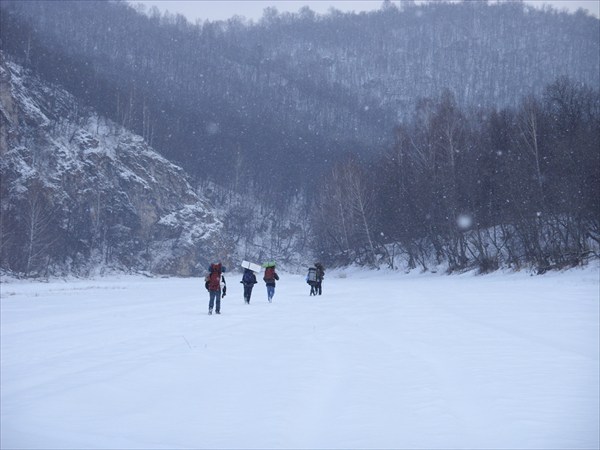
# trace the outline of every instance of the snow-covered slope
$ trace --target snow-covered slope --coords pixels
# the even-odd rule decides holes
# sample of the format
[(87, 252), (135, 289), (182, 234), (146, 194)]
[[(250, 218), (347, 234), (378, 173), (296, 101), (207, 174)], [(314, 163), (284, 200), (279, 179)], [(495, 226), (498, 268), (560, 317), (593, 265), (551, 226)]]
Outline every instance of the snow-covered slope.
[(3, 132), (1, 143), (2, 206), (3, 226), (9, 236), (3, 242), (2, 267), (27, 274), (58, 270), (82, 273), (102, 265), (170, 274), (189, 275), (205, 267), (211, 256), (215, 257), (223, 251), (212, 237), (223, 227), (208, 200), (194, 191), (188, 182), (184, 170), (168, 161), (153, 150), (142, 138), (103, 118), (59, 87), (43, 83), (30, 73), (12, 62), (0, 60), (1, 80), (0, 91)]
[(303, 277), (282, 273), (272, 305), (267, 302), (263, 282), (256, 286), (250, 306), (243, 303), (239, 274), (228, 276), (228, 292), (219, 317), (206, 315), (208, 298), (200, 279), (151, 279), (140, 277), (105, 278), (98, 280), (40, 283), (16, 281), (3, 284), (1, 301), (1, 448), (414, 448), (597, 449), (599, 444), (599, 277), (597, 264), (586, 268), (532, 277), (522, 273), (475, 276), (406, 275), (390, 272), (350, 271), (327, 273), (322, 297), (311, 297)]

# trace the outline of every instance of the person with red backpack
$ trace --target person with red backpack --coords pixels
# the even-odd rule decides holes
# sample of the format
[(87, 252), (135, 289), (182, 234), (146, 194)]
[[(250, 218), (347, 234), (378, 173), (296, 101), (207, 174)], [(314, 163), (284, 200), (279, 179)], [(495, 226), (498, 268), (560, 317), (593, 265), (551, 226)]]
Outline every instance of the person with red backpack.
[(266, 283), (268, 298), (268, 300), (271, 304), (274, 294), (275, 290), (276, 280), (279, 280), (279, 276), (275, 271), (275, 263), (269, 263), (264, 267), (266, 267), (265, 272), (263, 279)]
[(212, 316), (213, 307), (216, 307), (216, 314), (221, 314), (220, 310), (221, 302), (221, 297), (225, 298), (226, 292), (226, 283), (223, 274), (225, 272), (225, 268), (220, 262), (211, 264), (209, 268), (209, 272), (205, 278), (205, 287), (209, 292), (209, 309), (208, 314)]

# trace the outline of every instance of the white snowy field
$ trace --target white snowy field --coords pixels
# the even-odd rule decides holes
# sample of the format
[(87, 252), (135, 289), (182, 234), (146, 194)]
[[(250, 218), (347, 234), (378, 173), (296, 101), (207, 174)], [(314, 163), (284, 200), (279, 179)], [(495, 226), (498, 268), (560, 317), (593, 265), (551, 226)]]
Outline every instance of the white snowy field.
[(256, 285), (250, 306), (243, 303), (239, 273), (227, 275), (229, 293), (223, 301), (222, 316), (207, 316), (208, 296), (200, 279), (152, 279), (140, 277), (115, 277), (84, 281), (10, 282), (1, 285), (1, 448), (139, 448), (503, 448), (574, 449), (599, 447), (599, 275), (597, 266), (546, 275), (510, 274), (448, 276), (350, 270), (327, 273), (322, 297), (311, 297), (302, 276), (281, 273), (273, 304), (268, 304), (263, 282)]

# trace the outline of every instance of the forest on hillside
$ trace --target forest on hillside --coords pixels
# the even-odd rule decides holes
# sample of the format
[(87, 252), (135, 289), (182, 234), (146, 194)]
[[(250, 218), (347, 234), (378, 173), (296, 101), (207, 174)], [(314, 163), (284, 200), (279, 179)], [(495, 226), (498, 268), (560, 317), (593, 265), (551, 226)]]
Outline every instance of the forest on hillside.
[(470, 115), (459, 107), (451, 93), (447, 91), (434, 101), (423, 102), (415, 110), (413, 116), (396, 127), (396, 144), (368, 167), (352, 157), (335, 165), (326, 181), (315, 216), (315, 234), (320, 239), (317, 248), (334, 257), (328, 262), (376, 265), (386, 261), (392, 268), (396, 259), (408, 262), (409, 268), (431, 269), (432, 262), (447, 263), (450, 271), (476, 267), (483, 272), (532, 264), (541, 271), (576, 265), (599, 256), (600, 236), (600, 92), (564, 77), (546, 87), (542, 95), (525, 97), (517, 108), (481, 110), (478, 115)]
[[(210, 181), (246, 199), (230, 216), (252, 218), (255, 198), (283, 217), (294, 204), (312, 218), (295, 231), (310, 238), (312, 254), (330, 264), (398, 265), (398, 259), (425, 269), (446, 261), (451, 271), (476, 266), (483, 270), (528, 264), (544, 269), (577, 263), (598, 255), (600, 207), (598, 203), (600, 111), (598, 92), (600, 65), (599, 20), (582, 12), (574, 14), (528, 7), (522, 2), (403, 3), (400, 8), (389, 5), (371, 13), (345, 14), (334, 10), (322, 17), (305, 8), (295, 15), (268, 9), (257, 24), (236, 17), (228, 21), (191, 24), (181, 16), (138, 10), (121, 1), (1, 1), (0, 32), (2, 50), (49, 83), (62, 86), (85, 104), (121, 127), (132, 130), (171, 161), (181, 166), (199, 190)], [(234, 239), (245, 239), (241, 229)]]
[(590, 16), (537, 10), (518, 2), (465, 2), (458, 4), (439, 2), (395, 8), (360, 14), (332, 13), (319, 17), (306, 8), (295, 14), (281, 14), (270, 8), (256, 25), (237, 18), (224, 22), (189, 23), (183, 16), (160, 15), (157, 10), (142, 14), (124, 2), (94, 1), (77, 2), (17, 1), (2, 0), (2, 47), (52, 82), (56, 82), (116, 122), (136, 132), (167, 157), (189, 169), (190, 175), (230, 182), (232, 189), (263, 188), (265, 183), (284, 198), (298, 189), (309, 190), (324, 169), (342, 154), (357, 153), (368, 158), (393, 142), (393, 129), (399, 120), (410, 116), (420, 98), (435, 98), (448, 88), (461, 108), (517, 106), (523, 96), (541, 93), (544, 87), (563, 75), (595, 87), (600, 83), (598, 19)]

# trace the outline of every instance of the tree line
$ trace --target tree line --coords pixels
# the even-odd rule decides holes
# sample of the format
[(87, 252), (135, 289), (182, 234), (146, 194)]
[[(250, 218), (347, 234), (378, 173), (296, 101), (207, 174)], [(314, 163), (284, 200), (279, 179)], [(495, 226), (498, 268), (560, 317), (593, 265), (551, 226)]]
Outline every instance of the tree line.
[(566, 78), (560, 78), (545, 88), (541, 96), (526, 96), (516, 108), (471, 111), (460, 108), (451, 92), (447, 91), (438, 98), (421, 100), (410, 118), (397, 126), (395, 144), (379, 159), (370, 163), (355, 157), (337, 164), (323, 182), (319, 203), (314, 215), (316, 247), (322, 249), (322, 257), (330, 264), (396, 265), (400, 260), (407, 261), (410, 268), (430, 269), (445, 262), (451, 272), (475, 267), (484, 272), (506, 267), (535, 266), (541, 271), (580, 264), (590, 258), (600, 256), (600, 98), (598, 90)]

